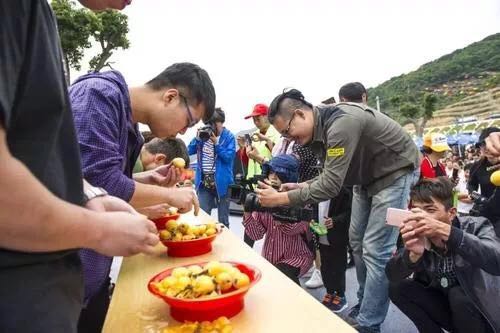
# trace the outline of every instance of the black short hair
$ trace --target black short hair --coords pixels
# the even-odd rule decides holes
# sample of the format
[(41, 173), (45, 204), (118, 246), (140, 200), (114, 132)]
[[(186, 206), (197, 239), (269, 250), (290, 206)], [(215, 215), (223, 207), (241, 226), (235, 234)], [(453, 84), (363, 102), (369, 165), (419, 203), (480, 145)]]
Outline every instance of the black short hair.
[(163, 154), (167, 157), (165, 163), (170, 163), (174, 158), (179, 157), (185, 160), (187, 166), (190, 164), (190, 160), (186, 145), (181, 139), (177, 138), (168, 138), (166, 139), (154, 138), (144, 146), (147, 151), (152, 154)]
[(312, 111), (313, 105), (306, 101), (303, 95), (299, 90), (295, 89), (285, 89), (282, 93), (274, 98), (269, 107), (268, 118), (272, 124), (276, 117), (279, 115), (287, 119), (290, 117), (293, 110), (300, 109), (311, 109)]
[(203, 120), (205, 122), (211, 118), (214, 112), (216, 97), (215, 90), (211, 80), (207, 72), (196, 64), (188, 63), (175, 63), (167, 68), (157, 76), (145, 84), (154, 90), (158, 90), (166, 88), (177, 88), (185, 97), (198, 105), (200, 103), (204, 105), (205, 109)]
[(420, 180), (412, 189), (410, 193), (411, 201), (427, 203), (432, 203), (433, 199), (439, 202), (444, 205), (445, 209), (449, 209), (453, 207), (453, 192), (454, 186), (448, 177), (444, 177), (431, 178), (433, 179), (425, 178)]
[(470, 171), (472, 169), (473, 163), (468, 163), (464, 165), (463, 170), (466, 171)]
[(225, 112), (220, 108), (215, 108), (214, 114), (213, 115), (209, 122), (213, 123), (218, 122), (224, 123), (225, 121)]
[(340, 88), (339, 93), (339, 97), (340, 99), (344, 99), (349, 102), (352, 102), (359, 103), (363, 102), (362, 95), (365, 94), (367, 98), (369, 96), (368, 95), (365, 87), (359, 82), (352, 82), (344, 85)]

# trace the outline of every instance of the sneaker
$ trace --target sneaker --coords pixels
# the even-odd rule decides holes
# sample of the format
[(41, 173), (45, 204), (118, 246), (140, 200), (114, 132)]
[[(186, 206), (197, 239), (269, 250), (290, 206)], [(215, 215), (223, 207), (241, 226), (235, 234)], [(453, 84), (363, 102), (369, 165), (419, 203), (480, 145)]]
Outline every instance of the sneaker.
[(352, 327), (355, 329), (358, 329), (360, 326), (355, 317), (352, 317), (349, 315), (342, 319), (346, 322)]
[(306, 282), (305, 281), (305, 286), (308, 288), (313, 288), (311, 289), (322, 287), (323, 285), (323, 283), (320, 271), (317, 269), (315, 269), (310, 279)]
[(303, 278), (307, 278), (307, 279), (311, 278), (312, 275), (316, 269), (314, 265), (312, 265), (308, 271), (301, 277)]
[(333, 298), (329, 307), (334, 313), (338, 313), (346, 309), (348, 306), (347, 300), (345, 296), (341, 297), (337, 295), (339, 294), (335, 294), (333, 297)]
[(357, 304), (351, 308), (350, 313), (349, 311), (348, 317), (352, 318), (356, 318), (358, 315), (360, 310), (360, 306), (361, 306), (359, 303)]
[(326, 306), (326, 307), (330, 309), (331, 304), (334, 297), (334, 295), (326, 293), (324, 296), (323, 301), (322, 299), (322, 304)]

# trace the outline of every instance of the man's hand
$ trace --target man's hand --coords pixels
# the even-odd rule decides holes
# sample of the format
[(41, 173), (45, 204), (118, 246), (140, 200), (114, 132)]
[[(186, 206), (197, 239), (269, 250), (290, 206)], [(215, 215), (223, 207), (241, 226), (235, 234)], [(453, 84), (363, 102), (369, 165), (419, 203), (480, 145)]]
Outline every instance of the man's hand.
[(485, 140), (486, 145), (486, 149), (491, 155), (496, 157), (500, 157), (500, 132), (494, 132), (489, 135)]
[(430, 239), (434, 244), (440, 247), (443, 247), (443, 242), (446, 242), (448, 240), (451, 230), (451, 224), (444, 223), (431, 217), (425, 212), (420, 209), (412, 209), (412, 214), (405, 220), (405, 224), (410, 221), (414, 221), (414, 225), (412, 225), (412, 229), (411, 233), (415, 236), (422, 237), (426, 237)]
[(119, 211), (126, 212), (133, 214), (138, 215), (138, 214), (133, 207), (123, 200), (119, 198), (109, 195), (102, 196), (96, 197), (90, 200), (86, 204), (86, 208), (94, 211), (101, 212), (115, 212)]
[(257, 194), (260, 204), (265, 207), (274, 207), (282, 205), (288, 205), (289, 203), (288, 195), (284, 192), (278, 192), (271, 186), (259, 181), (258, 184), (260, 188), (254, 189)]
[(323, 217), (325, 218), (324, 223), (325, 227), (328, 229), (329, 229), (333, 228), (334, 224), (333, 220), (331, 219), (333, 218), (327, 217)]
[(151, 171), (150, 177), (151, 183), (149, 184), (157, 185), (165, 187), (174, 187), (177, 183), (181, 181), (181, 169), (174, 167), (170, 162), (169, 164), (161, 166)]
[(266, 136), (263, 134), (259, 132), (257, 133), (253, 134), (252, 138), (256, 137), (254, 138), (258, 139), (253, 141), (264, 141), (266, 142), (271, 140)]
[(135, 215), (123, 212), (114, 212), (110, 213), (100, 213), (99, 219), (98, 237), (95, 237), (95, 243), (92, 247), (92, 249), (102, 254), (110, 256), (128, 256), (140, 253), (150, 254), (154, 253), (154, 247), (159, 241), (155, 224), (147, 219), (146, 217), (139, 214)]
[(421, 237), (415, 236), (414, 231), (414, 226), (413, 228), (414, 221), (410, 221), (402, 224), (400, 230), (405, 247), (410, 253), (410, 260), (414, 263), (418, 261), (423, 254), (425, 250), (425, 240)]
[(167, 204), (159, 204), (153, 206), (145, 207), (137, 209), (138, 212), (146, 216), (150, 219), (156, 219), (164, 216), (168, 214), (170, 206)]
[(180, 187), (172, 190), (167, 201), (169, 205), (178, 208), (180, 213), (184, 213), (190, 211), (194, 206), (194, 214), (196, 217), (199, 213), (199, 203), (198, 198), (193, 188), (185, 187)]
[(255, 147), (251, 146), (247, 146), (246, 148), (246, 152), (248, 157), (253, 160), (258, 161), (262, 158), (261, 157), (259, 153)]
[(294, 190), (300, 188), (302, 188), (304, 183), (284, 183), (286, 184), (282, 184), (280, 188), (280, 191), (284, 192)]

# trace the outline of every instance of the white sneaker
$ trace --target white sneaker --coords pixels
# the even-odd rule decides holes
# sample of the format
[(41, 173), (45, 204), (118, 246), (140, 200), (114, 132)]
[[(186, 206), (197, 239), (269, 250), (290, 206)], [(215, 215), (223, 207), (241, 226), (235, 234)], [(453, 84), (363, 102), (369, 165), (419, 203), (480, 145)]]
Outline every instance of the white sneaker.
[(313, 288), (311, 289), (322, 287), (323, 285), (322, 277), (321, 276), (321, 272), (317, 269), (315, 269), (310, 279), (306, 282), (305, 281), (305, 286), (308, 288)]
[(302, 276), (302, 278), (306, 278), (308, 279), (312, 277), (312, 275), (316, 269), (314, 265), (312, 265), (308, 271)]

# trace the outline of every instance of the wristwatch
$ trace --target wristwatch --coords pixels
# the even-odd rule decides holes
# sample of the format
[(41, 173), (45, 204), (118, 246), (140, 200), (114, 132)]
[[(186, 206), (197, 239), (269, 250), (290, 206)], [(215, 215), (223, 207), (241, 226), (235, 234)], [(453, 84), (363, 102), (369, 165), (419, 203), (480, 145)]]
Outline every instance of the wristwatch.
[(84, 190), (83, 197), (84, 195), (84, 203), (86, 203), (94, 198), (108, 195), (107, 191), (102, 188), (98, 187), (89, 187), (88, 189)]

